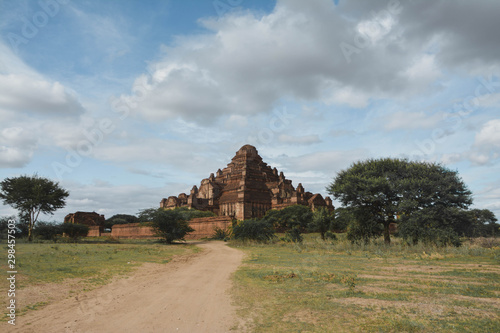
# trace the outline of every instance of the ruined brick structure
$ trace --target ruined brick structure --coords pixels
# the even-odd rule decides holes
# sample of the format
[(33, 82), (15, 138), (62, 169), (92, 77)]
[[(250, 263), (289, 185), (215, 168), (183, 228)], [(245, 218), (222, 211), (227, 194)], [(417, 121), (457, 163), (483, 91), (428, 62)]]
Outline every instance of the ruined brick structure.
[(103, 231), (104, 227), (105, 219), (104, 215), (101, 215), (95, 212), (77, 212), (66, 215), (64, 219), (64, 223), (74, 223), (86, 225), (89, 227), (88, 237), (99, 237)]
[(319, 194), (313, 194), (304, 190), (302, 184), (298, 184), (297, 189), (292, 185), (292, 181), (285, 178), (284, 173), (265, 164), (254, 146), (244, 145), (236, 154), (226, 168), (219, 170), (208, 178), (201, 181), (200, 188), (193, 186), (189, 195), (182, 193), (177, 196), (171, 196), (160, 201), (160, 208), (171, 209), (178, 207), (186, 207), (211, 211), (220, 216), (229, 216), (239, 220), (263, 217), (269, 209), (278, 209), (297, 204), (309, 206), (313, 210), (319, 207), (326, 207), (333, 211), (332, 200), (328, 197), (324, 198)]
[(77, 212), (69, 214), (64, 218), (64, 223), (72, 223), (83, 224), (89, 226), (89, 227), (94, 226), (98, 226), (103, 227), (105, 222), (105, 218), (104, 215), (101, 215), (95, 212)]

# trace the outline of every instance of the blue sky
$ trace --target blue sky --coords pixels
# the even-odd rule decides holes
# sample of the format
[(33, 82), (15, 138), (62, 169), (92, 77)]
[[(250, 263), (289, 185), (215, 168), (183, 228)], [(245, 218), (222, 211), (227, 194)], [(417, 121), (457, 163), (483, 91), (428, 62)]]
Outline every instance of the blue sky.
[[(474, 194), (475, 207), (491, 209), (500, 217), (500, 40), (497, 1), (376, 1), (290, 0), (268, 1), (233, 0), (165, 1), (94, 1), (58, 0), (20, 1), (0, 0), (0, 178), (36, 174), (59, 181), (70, 193), (66, 207), (44, 220), (60, 220), (68, 213), (76, 211), (96, 211), (109, 217), (117, 213), (135, 214), (141, 209), (158, 206), (161, 198), (185, 192), (218, 169), (225, 167), (243, 144), (253, 144), (267, 163), (276, 167), (297, 185), (300, 181), (307, 190), (327, 195), (325, 188), (338, 172), (358, 160), (388, 156), (438, 162), (458, 172)], [(0, 216), (16, 213), (8, 206), (0, 206)]]

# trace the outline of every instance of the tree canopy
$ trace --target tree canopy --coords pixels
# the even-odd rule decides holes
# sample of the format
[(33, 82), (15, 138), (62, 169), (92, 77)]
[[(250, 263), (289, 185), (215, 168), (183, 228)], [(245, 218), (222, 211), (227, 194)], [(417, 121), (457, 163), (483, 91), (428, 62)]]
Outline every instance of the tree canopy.
[(152, 208), (141, 211), (139, 215), (139, 219), (144, 222), (151, 222), (153, 228), (157, 236), (161, 237), (166, 244), (170, 244), (177, 240), (183, 240), (186, 235), (194, 230), (189, 225), (188, 221), (190, 218), (188, 213), (183, 210), (176, 209), (170, 210), (166, 210), (162, 208)]
[(263, 219), (279, 231), (286, 231), (287, 237), (294, 242), (302, 242), (302, 238), (301, 234), (308, 229), (309, 224), (312, 220), (313, 214), (309, 207), (302, 205), (292, 205), (279, 210), (274, 209), (267, 212)]
[[(437, 230), (446, 230), (451, 235), (462, 234), (466, 229), (467, 219), (457, 217), (472, 204), (471, 192), (460, 178), (457, 172), (448, 169), (439, 164), (423, 162), (417, 162), (400, 159), (386, 158), (383, 159), (372, 159), (355, 163), (349, 168), (340, 172), (331, 184), (327, 188), (328, 192), (341, 202), (352, 214), (354, 221), (348, 228), (352, 239), (356, 239), (354, 234), (359, 233), (366, 240), (366, 234), (369, 238), (382, 232), (386, 243), (390, 243), (389, 225), (397, 221), (401, 226), (400, 231), (403, 237), (416, 241), (427, 237)], [(423, 228), (430, 231), (423, 234)]]
[(33, 227), (41, 213), (46, 214), (53, 214), (56, 210), (65, 207), (65, 200), (70, 194), (58, 185), (58, 183), (54, 182), (49, 179), (43, 178), (36, 175), (32, 176), (23, 175), (18, 177), (8, 178), (4, 179), (0, 184), (0, 198), (7, 204), (18, 210), (23, 216), (29, 216), (28, 240), (32, 241), (32, 235)]
[(113, 225), (118, 224), (122, 224), (137, 223), (140, 221), (139, 220), (136, 216), (132, 215), (124, 214), (116, 214), (106, 219), (104, 226), (106, 228), (111, 228)]
[(334, 214), (324, 207), (319, 207), (321, 208), (316, 209), (313, 213), (312, 219), (308, 225), (308, 230), (315, 232), (319, 232), (322, 240), (325, 240), (327, 233), (334, 230), (336, 226), (335, 223), (335, 218)]

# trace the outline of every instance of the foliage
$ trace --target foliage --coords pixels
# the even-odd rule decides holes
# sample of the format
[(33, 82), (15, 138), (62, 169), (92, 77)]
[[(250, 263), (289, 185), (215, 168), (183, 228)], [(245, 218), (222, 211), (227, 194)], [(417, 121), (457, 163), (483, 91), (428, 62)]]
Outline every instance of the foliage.
[(326, 233), (333, 230), (335, 226), (334, 223), (335, 222), (334, 218), (335, 218), (334, 214), (324, 207), (320, 207), (313, 212), (312, 221), (308, 225), (309, 231), (315, 232), (319, 232), (323, 240), (325, 240)]
[(486, 237), (490, 236), (495, 237), (500, 230), (500, 224), (496, 223), (498, 221), (496, 217), (493, 212), (487, 209), (473, 209), (469, 212), (472, 222), (471, 227), (466, 236), (473, 237)]
[(286, 233), (286, 235), (284, 239), (286, 241), (297, 243), (302, 243), (303, 239), (302, 233), (298, 227), (292, 227), (292, 228), (287, 230)]
[(136, 216), (132, 215), (124, 214), (116, 214), (111, 217), (107, 219), (106, 220), (104, 226), (106, 228), (111, 228), (113, 225), (118, 224), (138, 223), (140, 221), (139, 220)]
[(219, 227), (215, 227), (212, 235), (210, 238), (210, 239), (215, 240), (222, 240), (226, 241), (231, 238), (231, 231), (228, 229), (223, 229)]
[(161, 237), (166, 244), (170, 244), (177, 240), (183, 240), (186, 235), (194, 230), (189, 226), (188, 219), (189, 214), (187, 214), (181, 210), (176, 209), (172, 210), (165, 210), (161, 208), (156, 209), (152, 208), (141, 211), (138, 218), (142, 221), (147, 221), (151, 222), (157, 236)]
[[(356, 219), (351, 220), (350, 234), (352, 238), (366, 240), (378, 234), (374, 225), (378, 223), (383, 229), (385, 243), (390, 243), (389, 225), (396, 222), (396, 216), (402, 216), (397, 222), (401, 225), (409, 223), (407, 227), (402, 227), (400, 231), (404, 237), (409, 237), (405, 233), (410, 232), (412, 227), (424, 222), (423, 216), (435, 220), (434, 229), (444, 228), (449, 232), (449, 228), (458, 234), (465, 232), (467, 221), (463, 219), (455, 219), (457, 213), (449, 214), (451, 209), (465, 210), (472, 202), (471, 194), (456, 172), (434, 163), (414, 162), (398, 159), (387, 158), (378, 160), (372, 159), (366, 161), (354, 163), (346, 170), (341, 171), (327, 189), (335, 198), (340, 200), (344, 206), (348, 207)], [(417, 237), (428, 237), (430, 233), (425, 233), (420, 231), (413, 233), (411, 237), (414, 242)], [(414, 214), (420, 214), (418, 218), (410, 218)], [(355, 232), (365, 233), (362, 235), (354, 235)]]
[(18, 210), (20, 213), (29, 215), (28, 240), (31, 241), (33, 228), (38, 218), (40, 213), (49, 214), (53, 214), (56, 210), (65, 206), (65, 200), (70, 194), (59, 186), (59, 184), (48, 179), (35, 176), (22, 176), (4, 179), (0, 184), (0, 198), (7, 204)]
[(279, 210), (269, 210), (263, 218), (263, 220), (272, 225), (275, 229), (281, 232), (285, 231), (287, 235), (287, 239), (294, 242), (301, 242), (302, 239), (301, 234), (307, 230), (312, 219), (313, 214), (309, 207), (302, 205), (292, 205)]
[(370, 241), (370, 239), (380, 236), (384, 231), (381, 225), (374, 220), (367, 216), (362, 215), (367, 213), (365, 212), (367, 211), (361, 210), (354, 214), (354, 218), (349, 224), (347, 228), (347, 239), (354, 243), (361, 243), (368, 244)]
[(268, 221), (264, 219), (250, 219), (248, 220), (240, 221), (232, 227), (232, 235), (234, 239), (245, 240), (253, 240), (261, 242), (266, 242), (271, 240), (275, 237), (273, 225)]
[(212, 212), (208, 211), (204, 211), (193, 209), (192, 209), (185, 207), (180, 207), (173, 209), (173, 210), (178, 212), (182, 214), (187, 221), (192, 220), (190, 219), (197, 218), (210, 217), (217, 216)]
[(37, 237), (46, 240), (57, 241), (57, 236), (63, 233), (61, 224), (51, 223), (39, 221), (33, 231), (36, 238)]
[(63, 223), (61, 226), (61, 231), (72, 240), (76, 242), (79, 238), (84, 237), (86, 237), (89, 231), (89, 227), (86, 225), (74, 223)]
[(344, 207), (339, 207), (334, 210), (334, 222), (333, 229), (337, 232), (344, 232), (346, 231), (349, 224), (354, 220), (355, 220), (353, 212), (348, 208)]
[(298, 228), (302, 232), (306, 230), (309, 224), (312, 219), (312, 213), (308, 206), (301, 205), (294, 205), (278, 210), (269, 210), (266, 214), (263, 219), (272, 224), (276, 229), (281, 230), (286, 230), (294, 228)]
[(30, 213), (20, 212), (18, 214), (18, 218), (16, 222), (16, 233), (17, 237), (28, 237), (29, 232), (30, 220)]
[[(7, 238), (8, 230), (8, 224), (10, 220), (15, 220), (15, 216), (3, 216), (5, 217), (0, 217), (0, 239), (5, 239)], [(16, 233), (17, 235), (17, 231), (16, 229)]]

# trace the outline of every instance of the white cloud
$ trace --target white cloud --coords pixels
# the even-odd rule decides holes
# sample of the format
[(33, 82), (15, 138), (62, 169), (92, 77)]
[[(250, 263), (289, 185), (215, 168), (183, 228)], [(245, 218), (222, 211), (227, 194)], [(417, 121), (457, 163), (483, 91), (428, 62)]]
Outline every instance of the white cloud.
[(416, 129), (427, 129), (436, 128), (443, 119), (443, 114), (441, 113), (428, 114), (424, 112), (415, 112), (399, 111), (388, 115), (382, 118), (383, 126), (386, 130)]
[(321, 141), (317, 135), (294, 136), (293, 136), (285, 134), (281, 134), (278, 138), (280, 142), (288, 144), (310, 145), (312, 144), (321, 142)]
[[(204, 19), (199, 21), (210, 32), (193, 36), (178, 37), (173, 45), (164, 47), (165, 55), (162, 60), (151, 64), (151, 77), (142, 76), (140, 84), (145, 92), (139, 99), (132, 93), (121, 98), (137, 105), (137, 111), (148, 119), (155, 121), (179, 117), (200, 123), (209, 124), (222, 115), (250, 115), (269, 111), (284, 98), (297, 101), (322, 101), (327, 104), (344, 104), (356, 108), (364, 108), (377, 99), (403, 98), (426, 91), (442, 76), (439, 49), (434, 50), (434, 45), (442, 40), (443, 31), (426, 31), (425, 22), (419, 14), (409, 20), (408, 13), (412, 10), (422, 13), (430, 9), (411, 4), (401, 4), (404, 20), (396, 16), (384, 17), (382, 10), (388, 7), (387, 3), (379, 1), (362, 10), (351, 4), (345, 5), (343, 14), (330, 0), (304, 1), (278, 1), (272, 13), (260, 15), (245, 11), (228, 14), (217, 19)], [(368, 47), (359, 47), (351, 62), (346, 61), (340, 46), (343, 42), (355, 45), (356, 36), (361, 33), (370, 33), (374, 43)], [(416, 27), (424, 30), (422, 34), (407, 33), (407, 25), (411, 27), (410, 31)], [(377, 15), (369, 17), (369, 8), (379, 11)], [(376, 20), (380, 29), (376, 30), (371, 27)]]
[(31, 136), (33, 135), (19, 127), (12, 127), (1, 130), (0, 134), (0, 168), (19, 168), (25, 166), (31, 159), (37, 147), (37, 140)]
[(122, 213), (136, 215), (140, 209), (155, 207), (159, 207), (159, 203), (164, 196), (175, 195), (184, 189), (186, 185), (182, 184), (169, 184), (156, 187), (150, 187), (139, 185), (114, 185), (108, 182), (97, 180), (90, 184), (84, 184), (73, 182), (63, 183), (61, 186), (70, 192), (65, 208), (56, 212), (55, 219), (61, 222), (65, 215), (77, 211), (95, 211), (104, 215), (108, 218), (115, 214)]
[(345, 104), (351, 107), (356, 108), (364, 108), (368, 106), (369, 100), (369, 96), (361, 91), (357, 91), (351, 87), (343, 87), (338, 89), (334, 88), (332, 89), (333, 91), (332, 95), (323, 99), (326, 104), (330, 105), (336, 103), (341, 104)]
[(248, 124), (248, 117), (239, 115), (230, 115), (225, 124), (226, 128), (231, 128), (235, 127), (240, 128), (246, 127)]
[(488, 121), (484, 124), (476, 135), (474, 142), (470, 149), (462, 153), (461, 156), (469, 160), (474, 164), (484, 166), (492, 163), (500, 158), (500, 119), (493, 119)]
[(57, 116), (62, 116), (66, 117), (82, 114), (84, 110), (80, 102), (74, 93), (57, 81), (55, 82), (44, 77), (24, 63), (22, 59), (15, 55), (4, 43), (0, 41), (0, 62), (2, 65), (0, 69), (0, 109), (5, 113), (13, 113), (18, 114), (21, 112), (28, 114), (41, 115), (50, 117)]
[(74, 95), (69, 94), (61, 84), (57, 82), (49, 82), (45, 80), (37, 80), (30, 76), (14, 74), (8, 75), (0, 75), (0, 108), (6, 109), (16, 112), (22, 112), (38, 114), (43, 114), (69, 116), (80, 114), (83, 112), (83, 108)]
[(456, 153), (450, 153), (448, 154), (443, 154), (441, 157), (441, 163), (448, 165), (453, 164), (459, 162), (463, 160), (463, 158), (462, 154)]
[(414, 90), (425, 90), (432, 83), (441, 76), (441, 72), (436, 63), (435, 59), (435, 55), (424, 54), (411, 63), (409, 67), (402, 72), (403, 76), (407, 77), (408, 82), (411, 82)]
[(295, 172), (316, 171), (320, 171), (333, 176), (337, 172), (345, 168), (349, 167), (350, 164), (354, 162), (368, 157), (368, 152), (362, 149), (355, 149), (357, 150), (345, 151), (324, 151), (311, 153), (298, 156), (285, 158), (281, 163), (282, 165), (286, 165), (288, 170)]
[(479, 132), (476, 136), (475, 141), (475, 146), (479, 148), (500, 148), (500, 119), (494, 119), (489, 121), (485, 124), (483, 126)]
[(500, 104), (500, 93), (493, 93), (491, 94), (485, 94), (481, 96), (477, 97), (476, 97), (471, 101), (471, 105), (478, 107), (498, 107)]
[(375, 43), (382, 39), (389, 33), (396, 22), (395, 15), (389, 15), (384, 16), (380, 15), (377, 15), (371, 19), (362, 21), (356, 26), (357, 31), (361, 34), (370, 38), (371, 42)]

